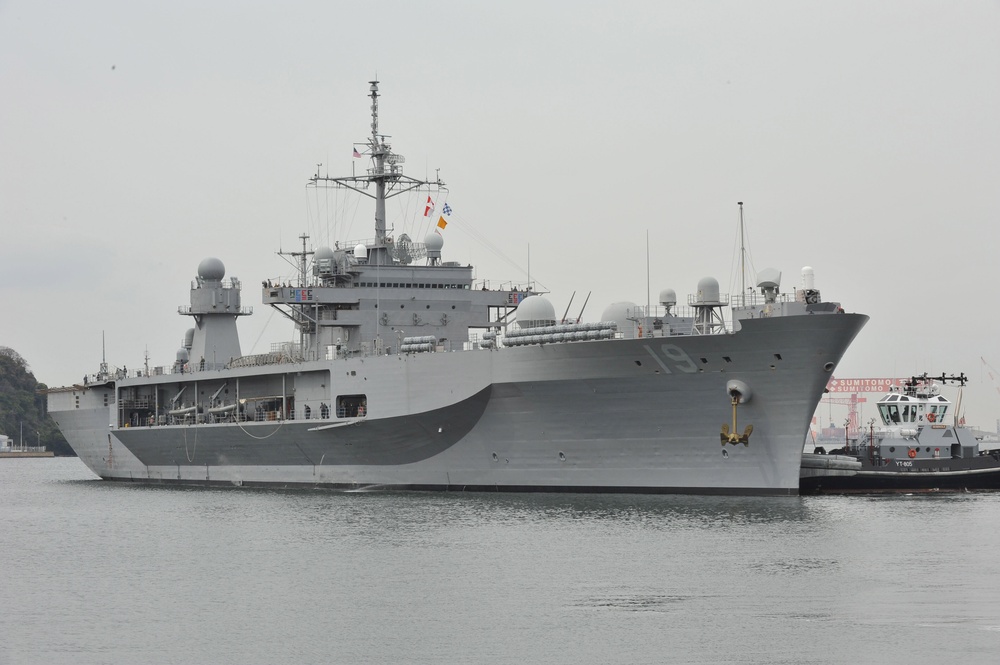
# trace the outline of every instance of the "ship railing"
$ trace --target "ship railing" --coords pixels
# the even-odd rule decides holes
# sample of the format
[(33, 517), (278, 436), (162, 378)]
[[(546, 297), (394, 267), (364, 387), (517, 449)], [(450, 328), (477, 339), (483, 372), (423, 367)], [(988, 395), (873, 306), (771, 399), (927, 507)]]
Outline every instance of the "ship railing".
[(184, 363), (174, 363), (170, 365), (154, 366), (147, 369), (142, 369), (128, 374), (136, 378), (145, 377), (187, 374), (194, 374), (200, 372), (221, 370), (230, 367), (230, 362), (190, 362)]
[(373, 238), (367, 238), (363, 239), (359, 239), (349, 240), (339, 243), (339, 247), (343, 248), (350, 253), (358, 244), (363, 245), (367, 248), (377, 246), (377, 239)]
[(125, 398), (121, 399), (119, 405), (121, 408), (138, 409), (150, 409), (150, 402), (149, 398), (142, 398), (127, 399)]
[(776, 303), (786, 303), (800, 301), (796, 293), (781, 293), (775, 294), (774, 299), (769, 302), (763, 294), (755, 292), (744, 295), (738, 294), (731, 294), (728, 298), (730, 307), (741, 307), (754, 308)]
[(12, 443), (10, 445), (0, 446), (0, 453), (25, 452), (46, 452), (48, 447), (38, 445), (34, 446)]
[(638, 305), (632, 310), (626, 312), (626, 315), (636, 319), (647, 318), (666, 318), (670, 317), (681, 318), (694, 318), (696, 313), (693, 307), (685, 305), (671, 305), (669, 313), (666, 306), (660, 305), (644, 306)]
[[(294, 413), (289, 413), (287, 418), (282, 418), (282, 411), (271, 408), (258, 408), (250, 406), (250, 408), (238, 409), (222, 413), (194, 412), (172, 415), (160, 415), (154, 419), (157, 426), (170, 425), (207, 424), (215, 424), (233, 422), (275, 422), (285, 420), (294, 420)], [(153, 421), (149, 421), (149, 426), (153, 426)]]
[(523, 298), (533, 295), (543, 295), (548, 292), (541, 290), (537, 290), (534, 281), (527, 284), (520, 282), (516, 283), (512, 281), (499, 281), (495, 283), (488, 279), (481, 279), (473, 283), (471, 288), (474, 290), (489, 291), (498, 291), (517, 292)]
[[(236, 315), (252, 315), (253, 311), (252, 306), (244, 306), (237, 309), (228, 309), (222, 313), (226, 313)], [(178, 313), (182, 315), (191, 315), (197, 313), (203, 313), (195, 310), (189, 305), (186, 306), (182, 305), (178, 307)]]
[(261, 410), (259, 411), (252, 411), (241, 414), (240, 420), (244, 422), (273, 422), (282, 420), (280, 411), (272, 410)]
[(227, 366), (233, 368), (258, 367), (279, 364), (283, 364), (295, 362), (294, 358), (286, 353), (276, 352), (259, 354), (248, 356), (242, 356), (231, 361)]
[[(234, 277), (227, 280), (223, 280), (220, 286), (224, 289), (230, 289), (241, 290), (241, 283), (239, 279)], [(197, 278), (191, 281), (191, 288), (192, 290), (204, 287), (206, 281)]]

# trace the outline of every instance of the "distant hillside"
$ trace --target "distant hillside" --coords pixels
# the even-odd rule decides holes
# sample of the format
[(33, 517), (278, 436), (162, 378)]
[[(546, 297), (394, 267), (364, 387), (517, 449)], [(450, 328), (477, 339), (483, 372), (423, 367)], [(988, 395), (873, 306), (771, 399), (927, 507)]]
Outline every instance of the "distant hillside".
[(0, 433), (5, 434), (18, 444), (23, 433), (25, 444), (34, 446), (39, 444), (45, 446), (56, 455), (73, 455), (74, 453), (46, 411), (46, 397), (37, 392), (48, 387), (44, 384), (38, 383), (24, 359), (13, 349), (0, 346)]

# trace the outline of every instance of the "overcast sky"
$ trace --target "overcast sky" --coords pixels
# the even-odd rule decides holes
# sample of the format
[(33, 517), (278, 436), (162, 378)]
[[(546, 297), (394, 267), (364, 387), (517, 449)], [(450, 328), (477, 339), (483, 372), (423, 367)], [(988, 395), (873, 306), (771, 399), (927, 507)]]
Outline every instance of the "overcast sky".
[[(655, 302), (659, 289), (674, 288), (682, 300), (708, 275), (733, 292), (738, 207), (743, 200), (753, 267), (781, 269), (784, 292), (798, 285), (802, 266), (812, 266), (824, 298), (872, 317), (836, 373), (845, 378), (964, 372), (973, 378), (964, 395), (969, 421), (993, 430), (1000, 415), (1000, 374), (992, 379), (981, 359), (1000, 368), (997, 262), (1000, 244), (1000, 1), (970, 1), (572, 2), (186, 2), (0, 0), (0, 343), (21, 353), (40, 381), (54, 386), (77, 382), (100, 363), (103, 330), (110, 364), (139, 368), (147, 349), (153, 365), (170, 364), (192, 320), (178, 315), (202, 258), (214, 256), (244, 282), (243, 301), (255, 314), (240, 321), (243, 351), (256, 354), (293, 337), (291, 326), (260, 303), (260, 280), (290, 278), (293, 270), (274, 252), (293, 249), (304, 231), (320, 242), (373, 236), (370, 206), (348, 209), (340, 199), (320, 199), (304, 185), (317, 168), (336, 176), (367, 165), (350, 154), (369, 134), (368, 80), (381, 80), (380, 128), (416, 178), (440, 173), (455, 213), (445, 235), (444, 259), (477, 265), (477, 278), (524, 283), (528, 268), (561, 314), (575, 290), (574, 312), (591, 292), (584, 320), (596, 320), (611, 301)], [(422, 237), (422, 202), (412, 199), (389, 206), (389, 224)]]

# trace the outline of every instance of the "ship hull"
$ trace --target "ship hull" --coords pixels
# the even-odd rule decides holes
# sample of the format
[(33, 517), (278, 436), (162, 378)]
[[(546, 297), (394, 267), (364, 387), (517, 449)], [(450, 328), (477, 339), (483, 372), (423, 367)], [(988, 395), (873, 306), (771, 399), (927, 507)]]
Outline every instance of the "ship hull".
[[(751, 320), (734, 334), (648, 338), (540, 345), (516, 348), (358, 358), (201, 373), (187, 379), (211, 386), (267, 379), (291, 384), (302, 373), (328, 378), (330, 394), (358, 392), (366, 395), (369, 410), (364, 417), (253, 422), (194, 422), (184, 425), (119, 426), (119, 401), (126, 390), (179, 381), (174, 377), (146, 377), (49, 393), (49, 410), (81, 459), (101, 478), (134, 482), (209, 485), (505, 491), (548, 491), (786, 495), (798, 493), (801, 448), (812, 414), (832, 371), (868, 317), (842, 314)], [(754, 426), (747, 445), (720, 445), (721, 425)], [(750, 398), (738, 407), (736, 424), (726, 384), (737, 379), (750, 388)]]
[(1000, 451), (992, 454), (968, 458), (905, 460), (889, 460), (883, 465), (876, 467), (866, 458), (856, 458), (861, 466), (856, 472), (843, 474), (818, 473), (801, 477), (799, 491), (803, 494), (820, 494), (942, 492), (986, 491), (1000, 489)]

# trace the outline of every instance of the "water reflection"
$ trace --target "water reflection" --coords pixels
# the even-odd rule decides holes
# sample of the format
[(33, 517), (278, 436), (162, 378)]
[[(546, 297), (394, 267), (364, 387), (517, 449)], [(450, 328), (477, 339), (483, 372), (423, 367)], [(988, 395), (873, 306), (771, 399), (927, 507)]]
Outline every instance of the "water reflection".
[(820, 663), (973, 661), (996, 646), (998, 581), (989, 574), (1000, 540), (995, 524), (1000, 495), (770, 498), (612, 495), (293, 491), (140, 486), (88, 480), (85, 467), (71, 474), (65, 461), (0, 468), (0, 514), (10, 573), (0, 587), (1, 604), (22, 620), (0, 647), (10, 649), (12, 662), (126, 662), (137, 654), (166, 654), (159, 662), (693, 662)]

